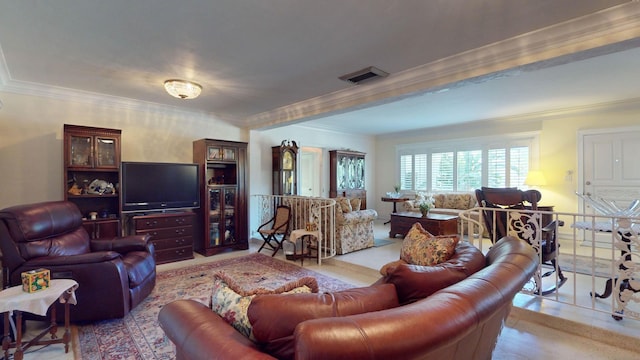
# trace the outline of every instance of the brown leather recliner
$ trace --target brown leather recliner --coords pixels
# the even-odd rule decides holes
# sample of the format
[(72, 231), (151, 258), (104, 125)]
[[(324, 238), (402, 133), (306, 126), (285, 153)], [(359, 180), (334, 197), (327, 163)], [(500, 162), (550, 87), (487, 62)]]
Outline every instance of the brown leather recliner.
[[(0, 210), (0, 247), (3, 256), (2, 265), (7, 274), (3, 274), (3, 285), (13, 286), (20, 285), (22, 272), (45, 267), (50, 270), (52, 279), (60, 278), (75, 279), (79, 285), (76, 294), (78, 304), (71, 307), (70, 316), (71, 321), (90, 321), (124, 317), (132, 309), (151, 293), (155, 285), (156, 275), (153, 244), (148, 241), (149, 235), (139, 235), (107, 240), (91, 240), (83, 225), (82, 215), (74, 203), (63, 201), (55, 201), (16, 206)], [(65, 313), (60, 307), (57, 311), (58, 318)]]

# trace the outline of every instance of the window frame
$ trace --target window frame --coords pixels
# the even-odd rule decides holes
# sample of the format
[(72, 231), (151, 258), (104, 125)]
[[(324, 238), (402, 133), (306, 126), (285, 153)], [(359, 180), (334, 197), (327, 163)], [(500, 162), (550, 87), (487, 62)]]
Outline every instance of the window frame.
[[(408, 193), (421, 191), (432, 192), (438, 192), (433, 190), (432, 167), (432, 153), (439, 153), (452, 152), (454, 156), (453, 161), (453, 192), (464, 192), (468, 190), (458, 190), (458, 176), (457, 172), (458, 162), (457, 157), (459, 152), (480, 150), (482, 159), (481, 182), (483, 186), (488, 186), (489, 173), (488, 154), (489, 150), (498, 149), (507, 149), (505, 163), (505, 186), (512, 186), (510, 168), (510, 153), (508, 149), (526, 146), (529, 150), (528, 169), (539, 169), (539, 132), (530, 132), (528, 133), (502, 134), (498, 136), (471, 138), (465, 138), (437, 141), (403, 144), (396, 145), (396, 179), (395, 183), (403, 185), (402, 191)], [(427, 174), (427, 189), (416, 189), (416, 175), (413, 171), (415, 167), (415, 155), (427, 154), (426, 164)], [(411, 189), (405, 188), (401, 181), (402, 177), (401, 170), (401, 157), (411, 155), (411, 168), (412, 172)]]

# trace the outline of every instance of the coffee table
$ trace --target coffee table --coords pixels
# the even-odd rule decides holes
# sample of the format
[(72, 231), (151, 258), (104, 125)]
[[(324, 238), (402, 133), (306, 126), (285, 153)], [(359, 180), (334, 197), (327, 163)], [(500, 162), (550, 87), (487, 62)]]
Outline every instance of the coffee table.
[(450, 235), (458, 233), (457, 227), (458, 217), (451, 215), (433, 214), (429, 213), (427, 217), (423, 217), (421, 213), (413, 212), (402, 212), (398, 213), (392, 213), (390, 220), (390, 228), (389, 237), (393, 238), (400, 233), (403, 238), (413, 225), (417, 222), (419, 222), (425, 230), (434, 235)]

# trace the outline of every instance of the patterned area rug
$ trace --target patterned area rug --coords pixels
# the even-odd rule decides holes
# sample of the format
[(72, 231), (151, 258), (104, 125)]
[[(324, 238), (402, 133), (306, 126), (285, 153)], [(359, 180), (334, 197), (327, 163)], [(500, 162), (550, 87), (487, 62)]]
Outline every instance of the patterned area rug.
[(578, 255), (575, 256), (575, 266), (574, 263), (574, 259), (573, 255), (565, 254), (560, 253), (559, 264), (563, 271), (568, 271), (586, 275), (594, 275), (600, 277), (611, 277), (611, 260), (596, 258), (595, 261), (590, 257)]
[(78, 327), (79, 353), (75, 358), (85, 360), (130, 359), (175, 359), (174, 348), (158, 324), (158, 314), (163, 305), (175, 300), (189, 298), (209, 305), (212, 288), (213, 276), (216, 272), (223, 271), (227, 275), (243, 282), (244, 286), (266, 288), (275, 287), (308, 276), (316, 278), (320, 292), (330, 292), (355, 287), (350, 284), (298, 266), (275, 259), (270, 256), (257, 253), (246, 256), (161, 272), (157, 273), (157, 283), (152, 294), (122, 319), (109, 320)]

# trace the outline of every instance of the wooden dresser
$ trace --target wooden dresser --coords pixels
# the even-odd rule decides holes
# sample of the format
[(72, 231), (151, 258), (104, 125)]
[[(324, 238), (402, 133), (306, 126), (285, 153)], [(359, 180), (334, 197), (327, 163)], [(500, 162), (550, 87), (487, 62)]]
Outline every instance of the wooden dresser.
[(169, 213), (134, 216), (133, 219), (135, 234), (151, 234), (150, 241), (154, 243), (155, 249), (155, 259), (157, 264), (165, 263), (193, 258), (193, 226), (195, 213), (189, 212), (181, 212), (177, 213)]

